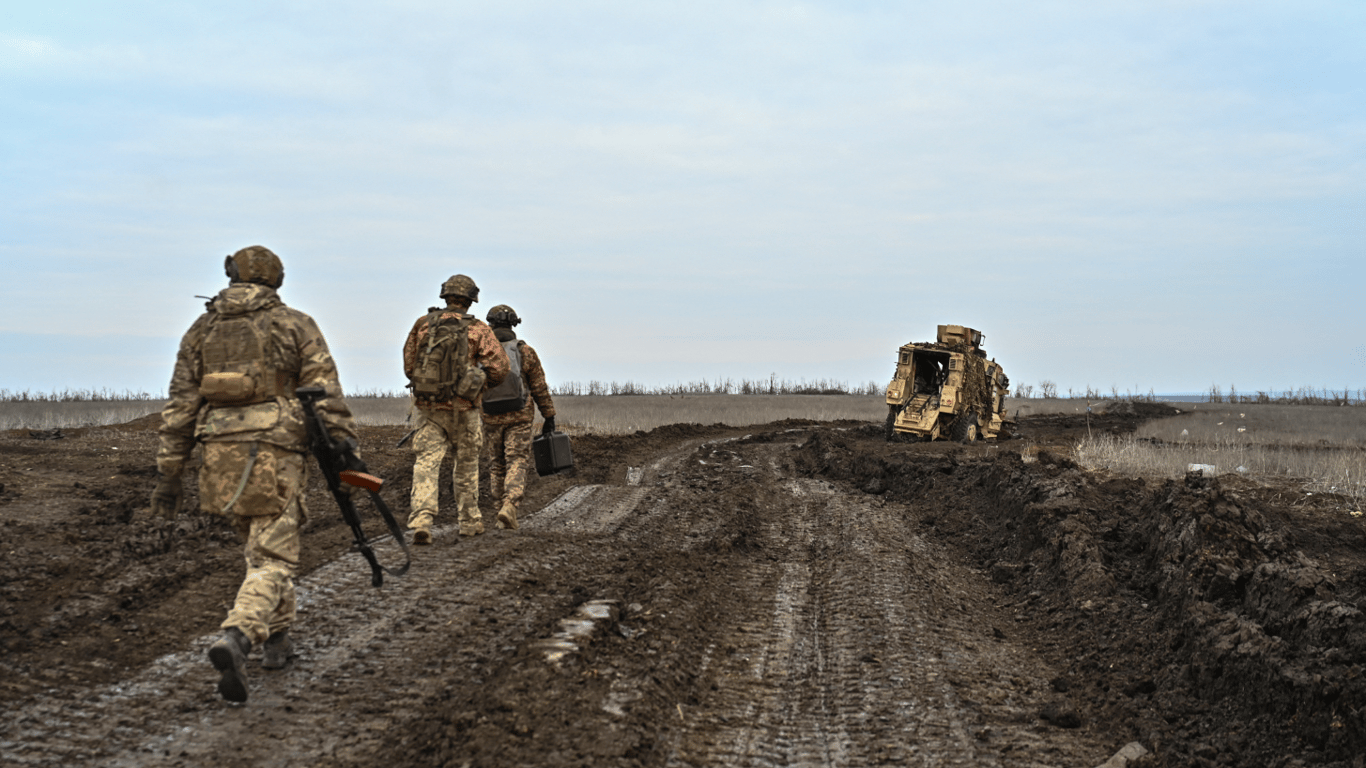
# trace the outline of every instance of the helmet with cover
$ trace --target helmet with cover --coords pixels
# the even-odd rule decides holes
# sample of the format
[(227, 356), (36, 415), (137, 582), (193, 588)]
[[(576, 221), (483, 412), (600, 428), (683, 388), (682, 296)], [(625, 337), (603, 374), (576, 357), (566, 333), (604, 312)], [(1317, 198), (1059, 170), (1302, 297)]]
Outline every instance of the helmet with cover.
[(243, 282), (260, 284), (273, 288), (280, 288), (284, 278), (284, 269), (280, 258), (267, 248), (257, 245), (242, 249), (225, 259), (225, 272), (231, 282)]
[(441, 299), (462, 298), (467, 299), (471, 302), (478, 302), (479, 288), (470, 277), (460, 274), (449, 277), (442, 285), (440, 295)]
[(521, 323), (521, 319), (513, 309), (509, 305), (501, 304), (490, 309), (487, 315), (486, 320), (489, 325), (496, 328), (501, 327), (511, 328)]

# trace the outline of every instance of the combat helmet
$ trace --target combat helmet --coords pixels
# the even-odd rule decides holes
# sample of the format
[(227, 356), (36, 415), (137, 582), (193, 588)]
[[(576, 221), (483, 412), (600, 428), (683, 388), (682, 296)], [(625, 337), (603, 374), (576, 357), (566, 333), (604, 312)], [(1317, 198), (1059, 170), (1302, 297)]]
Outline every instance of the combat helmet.
[(280, 288), (284, 278), (284, 268), (278, 256), (265, 247), (257, 245), (242, 249), (225, 259), (225, 272), (232, 282), (243, 282), (260, 284), (273, 288)]
[(453, 297), (460, 298), (465, 298), (472, 302), (478, 302), (479, 289), (471, 278), (461, 273), (450, 277), (442, 284), (440, 298), (448, 300)]
[(504, 304), (499, 304), (490, 309), (485, 320), (490, 326), (511, 328), (521, 323), (521, 319), (517, 314), (514, 309), (509, 306)]

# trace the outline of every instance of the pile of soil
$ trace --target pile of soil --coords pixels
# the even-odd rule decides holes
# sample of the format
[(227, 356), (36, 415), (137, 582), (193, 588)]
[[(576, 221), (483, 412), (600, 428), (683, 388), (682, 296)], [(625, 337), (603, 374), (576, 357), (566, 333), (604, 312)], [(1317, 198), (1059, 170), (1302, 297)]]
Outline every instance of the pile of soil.
[(1139, 420), (1167, 407), (1140, 403), (1123, 416), (1039, 416), (1025, 419), (1024, 437), (1043, 447), (1031, 464), (1006, 446), (989, 452), (942, 443), (888, 448), (871, 427), (856, 434), (817, 433), (804, 447), (800, 464), (806, 471), (922, 508), (925, 532), (980, 564), (1015, 600), (1019, 631), (1050, 652), (1066, 674), (1055, 681), (1094, 717), (1130, 734), (1153, 752), (1144, 762), (1155, 765), (1361, 765), (1366, 743), (1366, 528), (1347, 499), (1328, 494), (1308, 495), (1292, 485), (1263, 484), (1232, 475), (1153, 481), (1081, 470), (1063, 451), (1083, 429), (1130, 432)]

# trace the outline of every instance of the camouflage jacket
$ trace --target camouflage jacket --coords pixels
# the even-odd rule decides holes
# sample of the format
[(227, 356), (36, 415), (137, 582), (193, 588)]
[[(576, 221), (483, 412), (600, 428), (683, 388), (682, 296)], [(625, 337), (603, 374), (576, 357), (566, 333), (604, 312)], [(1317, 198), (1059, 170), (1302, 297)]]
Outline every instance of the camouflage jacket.
[[(476, 319), (468, 328), (468, 339), (471, 364), (482, 367), (486, 376), (485, 391), (503, 380), (511, 368), (505, 352), (488, 325)], [(418, 355), (428, 332), (428, 320), (425, 314), (418, 318), (408, 335), (403, 348), (404, 374), (410, 381), (418, 363)], [(467, 411), (479, 406), (483, 394), (473, 402), (458, 397), (452, 402), (430, 404), (418, 403), (419, 407), (435, 410), (448, 410)], [(449, 308), (441, 314), (439, 319), (444, 319), (463, 316), (457, 310)]]
[[(534, 420), (535, 409), (538, 407), (543, 418), (555, 417), (555, 408), (540, 359), (535, 350), (524, 341), (519, 340), (521, 355), (521, 372), (524, 383), (530, 396), (525, 407), (517, 411), (500, 414), (484, 414), (483, 421), (488, 424), (503, 425), (531, 422)], [(493, 332), (500, 341), (510, 341), (516, 338), (515, 332), (506, 328), (499, 328)]]
[[(320, 329), (309, 315), (285, 306), (274, 289), (253, 283), (233, 283), (207, 305), (208, 311), (198, 318), (181, 340), (169, 389), (169, 401), (163, 410), (157, 467), (164, 475), (178, 474), (198, 441), (261, 441), (300, 453), (307, 448), (307, 432), (303, 410), (292, 391), (301, 386), (322, 386), (327, 393), (316, 405), (333, 438), (356, 438), (355, 425), (340, 386), (337, 369)], [(262, 368), (275, 374), (271, 389), (279, 394), (254, 404), (229, 406), (211, 403), (201, 392), (204, 369), (204, 341), (215, 321), (258, 312), (269, 312), (268, 341)]]

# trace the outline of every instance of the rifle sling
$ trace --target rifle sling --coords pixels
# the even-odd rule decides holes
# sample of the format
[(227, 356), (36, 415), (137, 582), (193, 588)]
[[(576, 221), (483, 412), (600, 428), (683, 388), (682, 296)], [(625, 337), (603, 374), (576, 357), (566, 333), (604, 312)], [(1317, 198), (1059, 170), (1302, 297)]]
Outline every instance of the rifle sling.
[[(376, 491), (367, 491), (374, 506), (378, 509), (390, 535), (398, 544), (405, 558), (404, 564), (396, 568), (389, 568), (380, 563), (362, 529), (358, 515), (346, 521), (351, 525), (355, 539), (356, 548), (369, 563), (372, 571), (372, 586), (377, 587), (382, 586), (384, 572), (390, 573), (395, 576), (402, 576), (408, 571), (411, 564), (411, 555), (402, 530), (386, 504)], [(353, 503), (352, 510), (356, 511)], [(339, 503), (343, 500), (338, 498)]]

